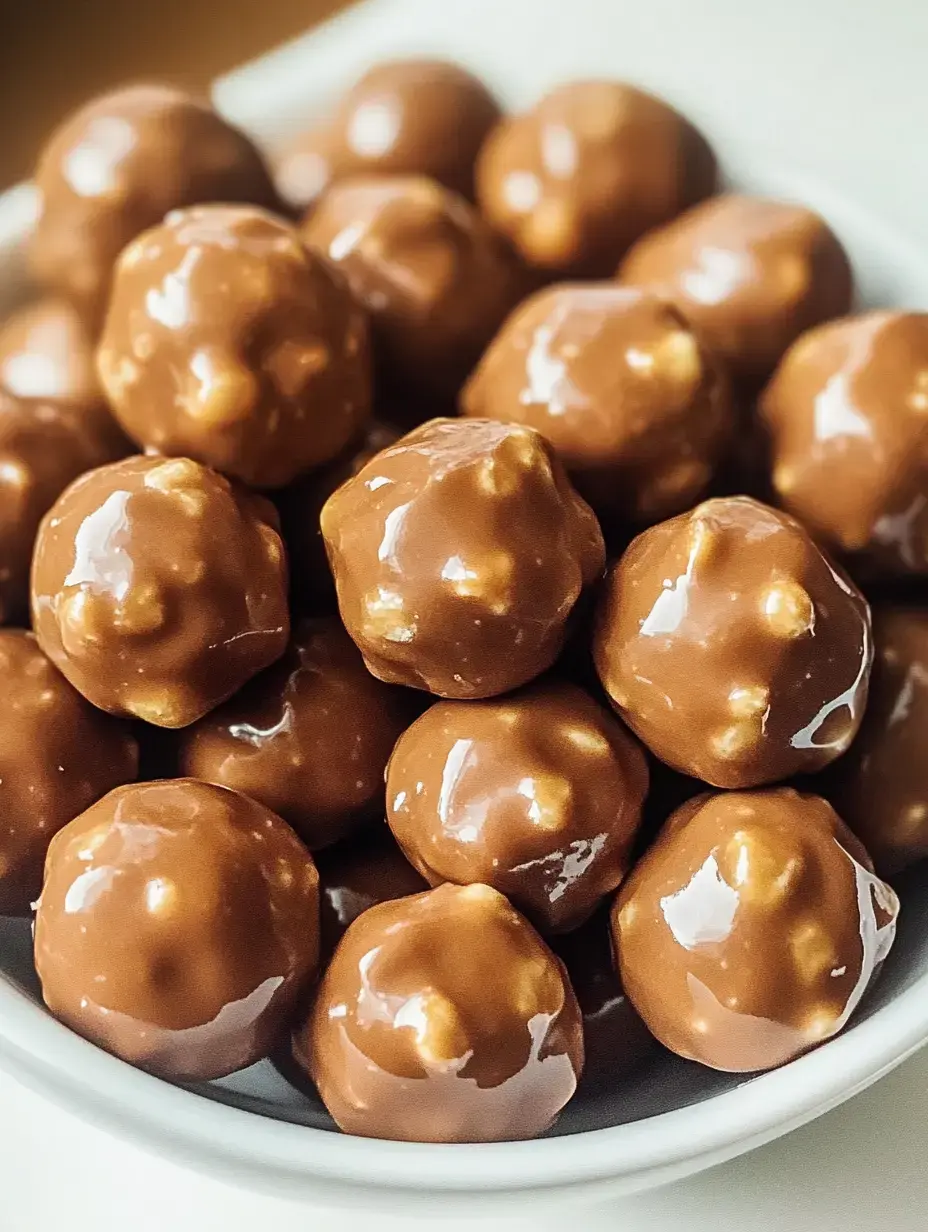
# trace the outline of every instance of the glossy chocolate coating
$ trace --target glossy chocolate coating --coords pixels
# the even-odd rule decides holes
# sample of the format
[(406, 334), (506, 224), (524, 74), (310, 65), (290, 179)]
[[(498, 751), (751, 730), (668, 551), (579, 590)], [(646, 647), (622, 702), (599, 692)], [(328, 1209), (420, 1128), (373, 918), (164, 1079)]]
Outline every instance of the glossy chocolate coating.
[(283, 653), (289, 636), (286, 565), (273, 507), (264, 499), (232, 486), (226, 479), (190, 460), (132, 457), (88, 473), (64, 492), (42, 523), (36, 543), (32, 574), (32, 623), (41, 647), (78, 691), (103, 710), (143, 719), (160, 727), (183, 727), (201, 717)]
[(128, 728), (91, 707), (60, 675), (39, 648), (32, 634), (22, 630), (0, 630), (0, 692), (3, 696), (4, 718), (0, 733), (0, 915), (26, 914), (40, 892), (46, 851), (51, 838), (59, 829), (109, 790), (136, 777), (139, 749)]
[(284, 818), (312, 851), (337, 841), (364, 822), (383, 815), (385, 766), (396, 741), (413, 716), (407, 695), (371, 676), (350, 639), (335, 619), (305, 620), (296, 626), (287, 654), (223, 705), (183, 733), (179, 750), (180, 773), (245, 793)]
[(444, 885), (425, 893), (371, 907), (348, 928), (322, 979), (313, 1011), (294, 1036), (294, 1055), (312, 1076), (328, 1109), (342, 1130), (361, 1136), (427, 1142), (473, 1142), (531, 1138), (548, 1128), (574, 1091), (584, 1062), (580, 1012), (561, 963), (504, 897), (488, 887)]
[(891, 876), (928, 855), (928, 610), (876, 604), (873, 613), (875, 659), (867, 711), (859, 734), (848, 753), (836, 763), (826, 790), (836, 808), (866, 846), (881, 876)]
[(118, 458), (121, 452), (111, 432), (99, 432), (68, 409), (43, 401), (16, 397), (0, 390), (0, 623), (25, 622), (29, 604), (29, 568), (40, 521), (67, 485), (87, 470)]
[(682, 116), (658, 98), (619, 82), (591, 79), (558, 86), (526, 112), (501, 119), (482, 147), (476, 169), (477, 196), (482, 210), (493, 226), (510, 240), (527, 264), (553, 274), (570, 274), (606, 278), (629, 246), (648, 230), (666, 222), (713, 191), (716, 183), (716, 159), (703, 137)]
[(719, 787), (747, 788), (820, 769), (849, 747), (863, 716), (873, 652), (868, 603), (819, 550), (802, 527), (789, 516), (744, 496), (714, 499), (640, 534), (610, 571), (599, 603), (593, 653), (601, 680), (614, 706), (651, 750), (669, 766)]
[(387, 823), (409, 859), (432, 885), (448, 880), (459, 884), (486, 883), (503, 893), (544, 932), (570, 931), (588, 918), (603, 897), (618, 886), (629, 868), (629, 855), (649, 782), (643, 751), (619, 723), (583, 691), (568, 683), (538, 683), (515, 696), (481, 701), (442, 701), (431, 707), (399, 738), (387, 769)]
[(605, 284), (564, 284), (541, 291), (514, 311), (495, 338), (462, 392), (461, 413), (529, 425), (543, 433), (556, 449), (574, 483), (600, 516), (620, 515), (639, 523), (657, 520), (687, 508), (705, 492), (734, 427), (734, 410), (726, 376), (675, 307), (648, 293)]
[(928, 314), (876, 311), (830, 323), (804, 334), (787, 353), (761, 397), (758, 409), (770, 438), (773, 486), (778, 502), (803, 521), (819, 540), (840, 553), (864, 554), (861, 563), (884, 574), (928, 574)]
[(304, 247), (295, 228), (270, 214), (250, 207), (204, 206), (171, 213), (162, 224), (139, 236), (122, 254), (115, 269), (113, 291), (98, 354), (99, 373), (117, 418), (132, 438), (150, 451), (191, 457), (257, 487), (281, 487), (305, 471), (335, 458), (363, 426), (370, 412), (370, 373), (366, 319), (339, 275)]
[(50, 846), (35, 928), (35, 962), (46, 1004), (67, 1026), (125, 1060), (177, 1081), (218, 1078), (265, 1057), (286, 1024), (299, 992), (317, 968), (319, 944), (319, 880), (311, 857), (285, 822), (246, 796), (188, 778), (119, 787), (62, 829)]
[(524, 290), (524, 277), (520, 277), (513, 261), (475, 209), (458, 195), (421, 176), (355, 179), (335, 186), (324, 195), (301, 229), (305, 241), (340, 267), (355, 294), (370, 312), (377, 353), (385, 380), (391, 388), (435, 395), (454, 395), (479, 358), (482, 351)]
[(482, 420), (436, 419), (422, 426), (379, 454), (331, 496), (322, 510), (321, 526), (335, 580), (342, 620), (375, 676), (447, 697), (476, 698), (507, 692), (538, 675), (553, 663), (564, 641), (567, 620), (584, 587), (600, 575), (605, 557), (602, 536), (592, 511), (572, 489), (549, 445), (533, 430)]
[(124, 246), (146, 228), (156, 225), (171, 209), (208, 201), (245, 202), (272, 207), (277, 199), (269, 173), (257, 149), (245, 135), (227, 123), (207, 103), (170, 87), (138, 84), (97, 97), (70, 116), (50, 137), (39, 157), (34, 179), (40, 196), (40, 210), (29, 252), (37, 281), (80, 305), (95, 320), (104, 311), (113, 264)]
[(840, 242), (821, 217), (806, 207), (729, 193), (709, 200), (641, 239), (623, 261), (619, 273), (621, 282), (650, 288), (673, 300), (737, 377), (751, 384), (765, 379), (794, 340), (807, 328), (849, 311), (854, 286), (849, 261)]
[(373, 906), (427, 890), (429, 885), (410, 864), (384, 826), (367, 836), (357, 837), (320, 853), (316, 858), (320, 881), (320, 907), (323, 960), (327, 960), (349, 926), (359, 916)]
[(891, 888), (874, 875), (864, 848), (825, 800), (784, 788), (774, 790), (701, 795), (672, 815), (660, 837), (635, 868), (616, 898), (612, 922), (622, 981), (631, 1000), (653, 1034), (672, 1051), (718, 1070), (743, 1072), (775, 1068), (837, 1033), (847, 1023), (893, 943), (899, 903)]
[(481, 81), (458, 65), (440, 60), (414, 59), (383, 62), (371, 68), (348, 90), (331, 116), (299, 137), (281, 155), (274, 168), (279, 194), (297, 208), (307, 210), (330, 184), (350, 176), (378, 174), (427, 176), (470, 198), (473, 192), (473, 166), (482, 141), (500, 115), (498, 104)]

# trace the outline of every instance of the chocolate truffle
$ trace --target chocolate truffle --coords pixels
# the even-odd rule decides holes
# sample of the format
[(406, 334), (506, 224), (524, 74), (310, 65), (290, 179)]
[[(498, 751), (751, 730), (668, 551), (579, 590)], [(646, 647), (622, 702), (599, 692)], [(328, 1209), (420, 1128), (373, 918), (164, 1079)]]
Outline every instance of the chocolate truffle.
[(525, 288), (513, 261), (472, 206), (462, 198), (425, 177), (395, 177), (356, 179), (330, 188), (301, 228), (305, 242), (340, 267), (356, 296), (370, 312), (378, 360), (388, 387), (425, 395), (454, 396), (493, 335)]
[(161, 727), (184, 727), (209, 711), (284, 652), (289, 634), (286, 565), (273, 507), (262, 498), (232, 487), (228, 480), (190, 460), (132, 457), (86, 474), (63, 493), (42, 523), (36, 543), (32, 577), (32, 620), (40, 646), (78, 691), (103, 710), (140, 718)]
[(414, 59), (383, 62), (371, 68), (348, 90), (331, 116), (300, 136), (283, 151), (274, 168), (279, 194), (297, 208), (306, 210), (331, 183), (352, 176), (368, 174), (425, 175), (470, 198), (473, 192), (473, 166), (482, 141), (499, 116), (498, 104), (482, 82), (460, 66), (440, 60)]
[(873, 608), (875, 659), (867, 711), (859, 734), (849, 752), (835, 764), (826, 793), (870, 852), (879, 873), (889, 877), (928, 855), (928, 611), (883, 604)]
[(171, 213), (162, 224), (141, 235), (124, 250), (115, 268), (113, 291), (98, 354), (99, 373), (116, 416), (132, 438), (151, 451), (189, 456), (257, 487), (281, 487), (304, 471), (332, 460), (362, 427), (370, 410), (370, 376), (366, 319), (339, 275), (304, 247), (296, 230), (283, 220), (251, 207), (205, 206)]
[(29, 576), (30, 562), (40, 521), (67, 485), (87, 470), (118, 458), (123, 451), (116, 444), (111, 433), (100, 433), (69, 410), (44, 401), (15, 397), (0, 390), (0, 622), (24, 621), (28, 613)]
[(316, 857), (320, 881), (321, 934), (323, 959), (327, 960), (351, 923), (372, 906), (425, 891), (429, 886), (407, 860), (384, 826), (365, 838), (356, 838), (319, 853)]
[(928, 574), (928, 314), (877, 311), (823, 325), (803, 335), (787, 353), (761, 397), (759, 409), (770, 439), (773, 485), (777, 501), (797, 517), (828, 547), (844, 554), (861, 554), (860, 567), (885, 574)]
[(335, 580), (341, 617), (371, 671), (381, 679), (456, 698), (488, 697), (522, 685), (550, 666), (563, 646), (568, 618), (584, 587), (600, 575), (605, 557), (602, 536), (592, 511), (572, 489), (549, 445), (533, 430), (484, 420), (434, 419), (379, 454), (331, 496), (322, 511), (321, 526)]
[(574, 483), (600, 516), (620, 515), (638, 523), (658, 520), (687, 508), (705, 492), (734, 428), (734, 410), (725, 374), (675, 307), (649, 293), (604, 283), (553, 286), (536, 294), (513, 313), (498, 333), (462, 392), (461, 413), (525, 424), (540, 431), (554, 446)]
[(442, 701), (431, 707), (399, 738), (387, 769), (387, 822), (410, 861), (429, 882), (486, 883), (503, 893), (543, 931), (563, 932), (579, 926), (624, 877), (649, 780), (644, 755), (627, 731), (589, 696), (571, 684), (557, 682), (538, 684), (512, 697), (480, 701)]
[(413, 716), (407, 694), (372, 677), (353, 643), (335, 619), (304, 620), (295, 628), (288, 654), (224, 704), (183, 733), (178, 753), (181, 773), (245, 793), (286, 819), (312, 851), (338, 841), (363, 822), (383, 816), (385, 766), (396, 741)]
[(765, 379), (800, 332), (849, 310), (853, 291), (851, 268), (841, 243), (819, 215), (802, 206), (729, 193), (699, 204), (670, 224), (642, 238), (623, 261), (618, 275), (624, 283), (650, 288), (675, 301), (712, 349), (727, 363), (738, 378), (752, 385)]
[(477, 884), (465, 887), (445, 885), (425, 893), (371, 907), (349, 927), (323, 977), (311, 1015), (294, 1035), (294, 1058), (309, 1071), (329, 1112), (344, 1131), (362, 1136), (424, 1142), (474, 1142), (532, 1138), (549, 1127), (573, 1093), (584, 1062), (580, 1012), (562, 966), (531, 927), (496, 890)]
[(139, 747), (127, 728), (90, 706), (53, 667), (29, 632), (9, 629), (0, 631), (0, 691), (3, 695), (5, 720), (0, 729), (0, 813), (4, 819), (0, 834), (0, 915), (26, 914), (41, 888), (43, 865), (48, 844), (57, 831), (106, 792), (136, 777)]
[(480, 152), (476, 170), (477, 195), (482, 211), (493, 226), (510, 240), (527, 264), (550, 273), (607, 277), (626, 250), (646, 231), (666, 222), (713, 191), (716, 183), (716, 160), (702, 135), (664, 101), (625, 84), (602, 79), (563, 84), (549, 93), (526, 112), (504, 118), (492, 130)]
[(782, 787), (775, 790), (701, 795), (673, 814), (659, 838), (635, 868), (617, 897), (612, 922), (622, 981), (631, 1000), (653, 1034), (672, 1051), (716, 1069), (740, 1073), (778, 1067), (840, 1031), (850, 1019), (893, 943), (899, 903), (891, 888), (875, 876), (864, 848), (825, 800)]
[(158, 223), (171, 209), (208, 201), (243, 202), (272, 206), (277, 198), (267, 169), (255, 146), (204, 102), (170, 87), (137, 84), (96, 98), (75, 112), (53, 133), (39, 157), (34, 179), (41, 203), (29, 253), (37, 281), (77, 303), (96, 320), (105, 308), (113, 263), (126, 244), (145, 229)]
[(80, 1034), (123, 1059), (172, 1080), (219, 1078), (264, 1058), (285, 1027), (300, 991), (317, 967), (319, 939), (318, 877), (311, 857), (284, 821), (245, 796), (193, 780), (182, 779), (118, 787), (60, 831), (50, 846), (35, 928), (35, 960), (45, 1002), (52, 1013)]
[(745, 496), (714, 499), (640, 534), (608, 574), (597, 615), (593, 652), (599, 676), (614, 706), (651, 750), (671, 767), (721, 788), (749, 787), (820, 769), (849, 747), (863, 716), (873, 652), (869, 608), (857, 589), (827, 560), (796, 520)]

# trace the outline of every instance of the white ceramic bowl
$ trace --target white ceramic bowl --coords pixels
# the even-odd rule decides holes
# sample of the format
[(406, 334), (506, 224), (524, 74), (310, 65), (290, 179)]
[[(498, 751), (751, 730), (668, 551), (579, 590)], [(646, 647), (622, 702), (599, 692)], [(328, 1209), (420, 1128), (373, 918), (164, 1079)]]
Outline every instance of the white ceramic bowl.
[[(852, 251), (863, 303), (928, 306), (928, 161), (922, 157), (928, 96), (922, 61), (928, 41), (928, 5), (896, 0), (891, 14), (862, 0), (784, 0), (764, 7), (746, 0), (455, 0), (371, 0), (338, 21), (217, 83), (216, 100), (231, 117), (270, 140), (280, 140), (366, 63), (389, 54), (417, 51), (453, 55), (485, 74), (511, 103), (524, 103), (558, 80), (593, 73), (625, 77), (662, 93), (694, 118), (714, 140), (732, 182), (809, 202), (827, 216)], [(69, 1032), (41, 1010), (31, 966), (28, 925), (0, 920), (0, 1065), (37, 1091), (89, 1120), (182, 1162), (245, 1185), (331, 1202), (371, 1206), (491, 1208), (644, 1189), (721, 1162), (809, 1121), (877, 1080), (920, 1046), (928, 1035), (928, 871), (915, 869), (900, 886), (903, 910), (897, 942), (878, 985), (844, 1035), (776, 1072), (745, 1081), (667, 1057), (631, 1085), (589, 1091), (572, 1103), (551, 1135), (536, 1142), (461, 1146), (416, 1145), (350, 1138), (336, 1133), (316, 1100), (290, 1086), (267, 1062), (223, 1082), (182, 1090), (132, 1069)], [(31, 222), (33, 202), (28, 188), (0, 200), (0, 296), (8, 302), (22, 290), (17, 249)]]

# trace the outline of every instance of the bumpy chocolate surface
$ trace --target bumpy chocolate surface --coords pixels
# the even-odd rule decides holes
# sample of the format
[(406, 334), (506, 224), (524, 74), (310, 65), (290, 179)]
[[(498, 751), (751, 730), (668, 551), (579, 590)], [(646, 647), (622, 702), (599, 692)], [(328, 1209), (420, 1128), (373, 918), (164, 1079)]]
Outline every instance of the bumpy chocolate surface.
[(367, 321), (339, 275), (305, 248), (293, 226), (264, 211), (248, 207), (204, 206), (170, 213), (163, 223), (141, 235), (122, 252), (115, 270), (113, 291), (98, 354), (98, 370), (117, 418), (132, 438), (151, 451), (192, 457), (257, 487), (278, 487), (335, 457), (362, 427), (371, 409)]
[(233, 487), (226, 479), (190, 460), (132, 457), (86, 474), (63, 493), (44, 520), (37, 537), (32, 575), (32, 622), (41, 647), (78, 691), (103, 710), (139, 718), (162, 727), (182, 727), (201, 717), (283, 653), (289, 633), (286, 564), (273, 507), (262, 498)]
[(551, 665), (564, 641), (566, 622), (584, 586), (601, 574), (604, 557), (603, 537), (592, 511), (572, 489), (549, 445), (533, 430), (487, 420), (432, 420), (379, 454), (327, 500), (320, 521), (335, 580), (342, 619), (371, 671), (383, 680), (424, 689), (445, 697), (488, 697), (522, 685)]
[(40, 400), (15, 397), (0, 390), (0, 622), (25, 621), (28, 611), (30, 561), (40, 521), (67, 485), (88, 469), (110, 462), (124, 451), (118, 444), (119, 433), (111, 429), (100, 432), (70, 409)]
[(552, 273), (607, 277), (625, 251), (645, 232), (669, 220), (713, 191), (716, 179), (716, 161), (704, 138), (681, 116), (661, 100), (623, 83), (604, 81), (578, 81), (557, 87), (524, 113), (501, 119), (482, 147), (476, 169), (477, 196), (485, 216), (514, 246), (528, 264)]
[(878, 603), (873, 611), (875, 659), (867, 711), (859, 734), (847, 755), (838, 760), (825, 790), (839, 812), (864, 843), (881, 875), (890, 876), (928, 855), (928, 643), (928, 612), (923, 608), (908, 608)]
[(838, 552), (863, 555), (861, 566), (887, 574), (928, 574), (928, 314), (878, 311), (826, 324), (805, 334), (790, 348), (762, 396), (758, 407), (770, 438), (773, 487), (779, 502), (809, 527), (819, 540)]
[(353, 180), (329, 189), (302, 227), (304, 240), (340, 267), (356, 296), (370, 312), (379, 362), (390, 388), (453, 396), (524, 289), (524, 275), (520, 277), (513, 261), (470, 203), (431, 180), (420, 177), (390, 177)]
[(343, 1130), (363, 1136), (429, 1142), (470, 1142), (530, 1138), (547, 1129), (573, 1093), (584, 1062), (580, 1012), (562, 966), (531, 927), (500, 894), (486, 886), (446, 886), (369, 909), (350, 926), (323, 976), (311, 1016), (294, 1036), (294, 1055), (312, 1076), (329, 1111)]
[(599, 606), (593, 653), (601, 680), (615, 708), (658, 757), (674, 768), (719, 787), (749, 787), (820, 769), (847, 749), (862, 720), (873, 653), (868, 604), (857, 590), (823, 555), (797, 521), (745, 496), (708, 500), (690, 512), (643, 532), (610, 570)]
[(383, 62), (368, 70), (347, 92), (331, 116), (299, 137), (283, 151), (274, 168), (279, 193), (296, 208), (308, 209), (330, 184), (350, 176), (377, 174), (423, 174), (468, 197), (473, 194), (473, 166), (482, 141), (499, 116), (498, 104), (481, 81), (459, 66), (445, 61), (416, 59)]
[(82, 305), (91, 317), (99, 318), (104, 310), (113, 265), (121, 249), (139, 233), (159, 222), (171, 209), (208, 201), (248, 202), (272, 207), (277, 197), (267, 169), (255, 146), (204, 102), (164, 85), (137, 85), (109, 93), (84, 105), (54, 132), (39, 157), (34, 179), (40, 196), (40, 211), (30, 248), (32, 267), (40, 283)]
[(789, 345), (806, 329), (849, 310), (853, 289), (850, 265), (842, 245), (819, 215), (801, 206), (729, 193), (697, 205), (674, 221), (639, 240), (623, 262), (618, 275), (623, 283), (649, 287), (674, 301), (736, 375), (751, 384), (766, 379)]
[(461, 394), (462, 413), (529, 425), (543, 433), (555, 447), (576, 486), (601, 516), (620, 515), (638, 522), (656, 520), (681, 511), (705, 493), (735, 424), (727, 377), (676, 308), (649, 293), (605, 284), (565, 284), (541, 291), (520, 306), (502, 327)]
[(624, 877), (648, 782), (645, 758), (637, 743), (612, 716), (580, 689), (566, 683), (544, 683), (510, 697), (481, 701), (442, 701), (431, 707), (399, 738), (387, 770), (387, 821), (405, 854), (429, 882), (486, 883), (503, 893), (543, 931), (566, 931), (581, 924)]
[(180, 779), (119, 787), (62, 829), (50, 847), (35, 929), (35, 959), (45, 1001), (51, 1011), (71, 1028), (125, 1060), (172, 1079), (191, 1080), (221, 1077), (265, 1057), (285, 1026), (299, 992), (316, 969), (319, 948), (318, 877), (311, 856), (282, 820), (245, 796), (193, 780)]
[(362, 823), (383, 815), (384, 771), (395, 742), (414, 715), (407, 695), (369, 675), (357, 650), (336, 619), (320, 619), (298, 623), (286, 655), (225, 704), (183, 733), (178, 754), (181, 773), (243, 792), (286, 819), (312, 851), (336, 842)]
[(672, 815), (660, 837), (636, 867), (617, 897), (612, 920), (622, 980), (629, 996), (653, 1034), (674, 1052), (720, 1070), (739, 1072), (772, 1069), (836, 1034), (848, 1022), (893, 943), (899, 904), (894, 892), (873, 874), (866, 851), (824, 799), (785, 789), (699, 796)]
[(0, 811), (4, 820), (0, 833), (0, 914), (26, 914), (41, 890), (43, 865), (49, 841), (59, 829), (105, 793), (135, 777), (138, 764), (138, 746), (127, 728), (92, 707), (63, 679), (39, 648), (31, 632), (10, 629), (0, 631), (0, 691), (4, 700), (4, 721), (0, 730)]

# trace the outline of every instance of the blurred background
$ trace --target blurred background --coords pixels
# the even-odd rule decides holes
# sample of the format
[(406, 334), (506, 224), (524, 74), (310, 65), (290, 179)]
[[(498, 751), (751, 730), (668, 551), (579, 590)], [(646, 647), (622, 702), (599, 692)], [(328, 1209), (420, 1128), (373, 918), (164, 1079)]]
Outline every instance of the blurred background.
[(159, 78), (202, 91), (215, 76), (318, 23), (350, 4), (348, 0), (28, 0), (0, 0), (0, 189), (28, 176), (37, 150), (55, 124), (78, 103), (95, 93), (132, 79)]

